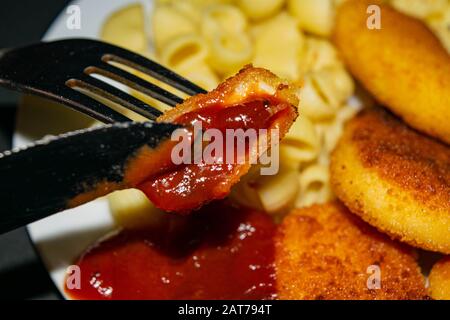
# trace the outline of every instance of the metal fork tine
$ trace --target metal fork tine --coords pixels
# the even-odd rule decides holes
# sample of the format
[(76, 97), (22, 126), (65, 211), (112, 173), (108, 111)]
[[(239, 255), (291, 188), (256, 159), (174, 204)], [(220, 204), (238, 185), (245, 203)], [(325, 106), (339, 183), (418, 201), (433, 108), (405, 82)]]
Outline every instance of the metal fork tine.
[(175, 106), (183, 102), (183, 99), (163, 89), (132, 74), (114, 66), (105, 62), (103, 62), (98, 65), (86, 68), (85, 72), (88, 74), (99, 74), (107, 77), (123, 84), (127, 86), (150, 96), (170, 106)]
[[(129, 118), (103, 104), (102, 99), (108, 99), (149, 118), (153, 118), (161, 114), (144, 102), (113, 86), (109, 86), (108, 82), (86, 76), (95, 73), (116, 81), (166, 104), (172, 106), (182, 103), (183, 99), (176, 95), (127, 71), (129, 67), (150, 76), (182, 92), (192, 95), (206, 92), (203, 89), (159, 64), (140, 55), (113, 45), (89, 39), (69, 39), (31, 45), (2, 52), (0, 63), (0, 86), (4, 86), (15, 90), (28, 92), (52, 99), (105, 123), (130, 121)], [(84, 82), (73, 83), (76, 78)], [(73, 89), (74, 85), (80, 87), (78, 91)], [(123, 65), (128, 68), (119, 68), (117, 64)], [(93, 94), (103, 98), (98, 100)]]
[(112, 47), (110, 54), (105, 54), (102, 59), (104, 62), (112, 61), (134, 68), (163, 82), (170, 85), (179, 90), (189, 95), (194, 95), (208, 92), (190, 81), (159, 64), (151, 60), (140, 55), (118, 47)]
[[(45, 96), (62, 103), (87, 115), (97, 120), (107, 124), (117, 122), (128, 122), (132, 120), (118, 112), (112, 109), (92, 98), (76, 90), (70, 88), (69, 84), (68, 86), (60, 90), (60, 96), (56, 98), (52, 98), (51, 96)], [(64, 97), (71, 97), (67, 98)]]
[(74, 80), (79, 81), (78, 86), (83, 88), (96, 94), (102, 97), (112, 101), (145, 117), (149, 119), (154, 120), (162, 114), (162, 112), (140, 100), (125, 92), (116, 88), (113, 86), (91, 76), (80, 77), (80, 80)]

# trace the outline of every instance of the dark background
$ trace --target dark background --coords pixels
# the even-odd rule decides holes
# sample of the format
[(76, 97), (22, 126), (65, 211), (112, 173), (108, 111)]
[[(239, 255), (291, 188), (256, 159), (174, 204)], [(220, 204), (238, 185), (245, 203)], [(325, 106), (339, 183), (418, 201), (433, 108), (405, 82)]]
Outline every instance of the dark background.
[[(6, 234), (0, 235), (0, 299), (56, 299), (60, 297), (52, 283), (39, 258), (35, 252), (24, 227)], [(70, 1), (64, 0), (2, 0), (0, 7), (0, 48), (12, 47), (39, 41), (54, 19)], [(11, 135), (14, 128), (15, 112), (16, 103), (18, 95), (9, 91), (0, 88), (0, 152), (11, 148)]]

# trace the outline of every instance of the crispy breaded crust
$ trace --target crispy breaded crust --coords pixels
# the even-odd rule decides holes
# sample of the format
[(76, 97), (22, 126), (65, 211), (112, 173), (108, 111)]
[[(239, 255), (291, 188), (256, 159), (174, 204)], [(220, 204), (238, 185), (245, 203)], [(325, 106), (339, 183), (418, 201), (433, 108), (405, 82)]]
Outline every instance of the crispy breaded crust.
[[(379, 101), (405, 120), (408, 124), (417, 129), (450, 144), (450, 127), (448, 123), (450, 116), (450, 56), (445, 50), (439, 41), (423, 23), (396, 11), (388, 5), (382, 5), (378, 1), (358, 0), (350, 0), (342, 5), (338, 11), (334, 36), (334, 40), (351, 72)], [(367, 26), (368, 15), (367, 10), (368, 6), (377, 2), (381, 9), (381, 30), (370, 30)]]
[[(266, 69), (255, 68), (250, 65), (245, 67), (236, 75), (228, 79), (211, 92), (195, 95), (165, 113), (156, 120), (160, 122), (168, 122), (183, 125), (189, 127), (192, 122), (189, 117), (193, 115), (197, 116), (203, 112), (211, 111), (219, 116), (221, 111), (230, 111), (234, 107), (246, 107), (246, 103), (257, 102), (266, 110), (260, 109), (265, 115), (263, 119), (259, 114), (257, 121), (263, 120), (265, 132), (257, 132), (257, 140), (245, 150), (246, 154), (245, 161), (232, 164), (215, 164), (203, 163), (200, 172), (205, 172), (215, 177), (214, 185), (205, 190), (196, 193), (197, 197), (189, 197), (195, 188), (186, 187), (186, 181), (194, 181), (199, 184), (204, 183), (197, 178), (204, 174), (191, 169), (190, 165), (180, 169), (184, 170), (183, 179), (177, 183), (177, 190), (172, 194), (178, 194), (178, 190), (183, 190), (182, 195), (189, 205), (181, 209), (185, 211), (192, 210), (207, 202), (224, 198), (230, 193), (231, 187), (239, 181), (250, 169), (253, 160), (259, 159), (261, 155), (267, 152), (273, 144), (278, 144), (294, 122), (298, 115), (297, 109), (299, 101), (296, 95), (298, 88), (291, 86)], [(243, 121), (246, 117), (245, 109), (236, 109), (239, 111), (240, 129), (253, 129), (250, 121)], [(168, 205), (158, 202), (159, 196), (148, 195), (155, 205), (166, 210), (175, 211), (183, 211)], [(200, 199), (202, 201), (190, 202), (189, 198)], [(153, 186), (149, 185), (149, 190), (153, 190)], [(212, 121), (211, 126), (216, 125)], [(273, 133), (272, 130), (279, 130)]]
[(450, 256), (446, 256), (436, 263), (433, 267), (431, 271), (429, 276), (430, 288), (430, 293), (432, 298), (438, 300), (450, 300)]
[(411, 129), (386, 111), (379, 109), (370, 109), (362, 112), (348, 124), (341, 139), (331, 157), (331, 182), (334, 192), (347, 206), (353, 212), (359, 215), (370, 224), (400, 240), (424, 249), (450, 254), (450, 148)]
[[(175, 108), (169, 110), (157, 119), (160, 122), (172, 122), (182, 115), (192, 111), (219, 104), (225, 107), (231, 106), (249, 101), (255, 98), (259, 98), (263, 96), (271, 96), (283, 102), (286, 102), (295, 107), (298, 107), (299, 101), (296, 92), (296, 88), (292, 88), (287, 82), (281, 79), (271, 72), (262, 68), (258, 68), (248, 65), (243, 68), (239, 73), (223, 82), (215, 89), (209, 93), (196, 95), (188, 99)], [(283, 136), (289, 128), (291, 124), (280, 129), (280, 135)]]
[[(339, 201), (323, 205), (316, 205), (308, 208), (296, 210), (286, 217), (280, 226), (276, 239), (276, 256), (277, 286), (280, 299), (330, 299), (334, 300), (349, 299), (423, 299), (427, 297), (422, 274), (411, 249), (390, 239), (362, 221), (359, 217), (352, 215)], [(368, 289), (367, 283), (374, 284), (369, 277), (375, 272), (369, 266), (379, 266), (381, 285), (380, 289)]]

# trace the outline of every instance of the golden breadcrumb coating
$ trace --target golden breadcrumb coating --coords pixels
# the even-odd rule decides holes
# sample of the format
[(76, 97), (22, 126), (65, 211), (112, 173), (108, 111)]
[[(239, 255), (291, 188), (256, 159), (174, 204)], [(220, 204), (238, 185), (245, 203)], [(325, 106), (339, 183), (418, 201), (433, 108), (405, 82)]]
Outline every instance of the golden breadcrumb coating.
[(331, 158), (331, 182), (334, 192), (347, 206), (351, 211), (359, 215), (370, 224), (400, 240), (424, 249), (450, 254), (450, 147), (413, 130), (388, 112), (381, 109), (370, 109), (362, 112), (349, 122)]
[[(207, 108), (213, 105), (222, 104), (225, 108), (257, 98), (269, 96), (288, 103), (296, 108), (299, 102), (296, 92), (298, 88), (281, 79), (268, 70), (247, 65), (234, 76), (229, 78), (222, 83), (215, 89), (205, 94), (199, 94), (189, 98), (175, 108), (170, 109), (158, 118), (158, 122), (172, 122), (182, 115), (192, 111), (197, 111), (203, 108)], [(284, 131), (289, 129), (291, 122), (289, 126), (283, 127), (280, 134), (284, 134)]]
[[(286, 217), (280, 226), (276, 239), (276, 254), (277, 288), (280, 299), (331, 299), (335, 300), (348, 299), (385, 299), (389, 300), (404, 299), (427, 299), (424, 280), (412, 249), (402, 244), (395, 242), (379, 232), (351, 213), (339, 201), (323, 205), (317, 205), (307, 208), (296, 210)], [(379, 266), (381, 289), (369, 289), (368, 285), (373, 283), (370, 277), (374, 274), (371, 266)]]
[[(438, 138), (446, 143), (450, 143), (450, 127), (448, 123), (450, 116), (450, 56), (430, 30), (420, 21), (398, 12), (389, 6), (381, 4), (377, 1), (357, 0), (350, 0), (342, 5), (338, 11), (334, 35), (334, 40), (341, 53), (344, 60), (354, 76), (374, 95), (376, 99), (402, 118), (410, 125), (416, 129)], [(381, 30), (370, 30), (367, 26), (367, 20), (369, 16), (367, 9), (369, 5), (376, 3), (381, 7)]]
[(438, 300), (450, 300), (450, 256), (446, 256), (436, 263), (433, 267), (429, 276), (430, 288), (430, 293), (432, 298)]

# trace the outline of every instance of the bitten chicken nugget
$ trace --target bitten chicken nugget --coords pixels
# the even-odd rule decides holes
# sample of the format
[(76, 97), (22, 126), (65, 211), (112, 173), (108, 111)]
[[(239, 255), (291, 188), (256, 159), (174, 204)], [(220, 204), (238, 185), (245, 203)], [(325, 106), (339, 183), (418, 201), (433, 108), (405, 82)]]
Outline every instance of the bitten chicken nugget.
[(423, 299), (427, 298), (424, 280), (411, 248), (395, 242), (379, 232), (351, 213), (340, 203), (334, 202), (323, 205), (317, 205), (307, 208), (296, 210), (285, 218), (280, 227), (276, 239), (276, 262), (278, 295), (282, 299), (334, 299)]
[[(352, 74), (383, 104), (413, 127), (450, 144), (450, 127), (448, 123), (450, 116), (450, 56), (430, 30), (420, 21), (398, 12), (389, 6), (376, 1), (356, 0), (350, 0), (342, 5), (338, 11), (334, 35), (334, 40)], [(368, 6), (377, 3), (381, 9), (380, 19), (381, 23), (381, 29), (373, 29), (369, 28), (373, 11), (368, 15)]]
[(433, 267), (429, 276), (430, 288), (431, 298), (438, 300), (450, 300), (450, 256), (446, 256), (436, 263)]
[(400, 240), (424, 249), (450, 254), (450, 148), (444, 144), (421, 134), (408, 127), (398, 119), (383, 109), (370, 109), (362, 112), (348, 123), (340, 140), (331, 157), (331, 183), (335, 193), (351, 211), (359, 215), (370, 224)]

